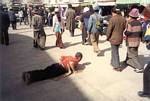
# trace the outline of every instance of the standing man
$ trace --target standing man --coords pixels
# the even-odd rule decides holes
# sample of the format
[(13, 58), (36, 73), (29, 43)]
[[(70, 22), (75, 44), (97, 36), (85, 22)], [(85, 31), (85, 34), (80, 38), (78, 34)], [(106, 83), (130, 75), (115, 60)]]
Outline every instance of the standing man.
[(112, 48), (111, 53), (111, 65), (112, 65), (114, 70), (118, 71), (122, 71), (122, 68), (120, 68), (120, 64), (119, 53), (119, 47), (123, 40), (123, 31), (125, 30), (126, 22), (125, 18), (120, 15), (120, 10), (115, 8), (113, 8), (112, 11), (112, 18), (110, 19), (106, 35), (107, 35), (107, 40), (110, 41), (111, 47)]
[(94, 8), (93, 6), (94, 13), (90, 16), (88, 24), (88, 30), (87, 28), (88, 37), (90, 37), (92, 45), (94, 49), (94, 52), (100, 54), (101, 52), (98, 46), (99, 36), (102, 30), (102, 26), (101, 28), (100, 26), (101, 30), (97, 28), (96, 22), (97, 23), (98, 22), (102, 24), (102, 19), (100, 15), (98, 13), (100, 8), (98, 7), (100, 6), (95, 6)]
[(75, 10), (73, 9), (71, 4), (68, 4), (68, 9), (66, 13), (66, 29), (69, 30), (71, 36), (73, 37), (74, 36), (75, 24)]
[(44, 50), (45, 46), (46, 38), (46, 36), (43, 25), (42, 18), (39, 14), (37, 7), (34, 11), (34, 15), (32, 19), (32, 23), (34, 32), (34, 36), (33, 45), (35, 48), (41, 48), (39, 49)]
[[(89, 41), (89, 39), (87, 40), (87, 38), (88, 34), (87, 36), (88, 22), (91, 14), (88, 7), (85, 7), (83, 10), (83, 14), (82, 14), (80, 19), (82, 26), (81, 24), (82, 28), (81, 27), (82, 31), (82, 42), (83, 46), (88, 40)], [(89, 42), (89, 43), (90, 43), (91, 42)]]
[(9, 12), (9, 16), (10, 22), (12, 25), (13, 30), (14, 30), (18, 29), (16, 28), (17, 24), (17, 18), (13, 9), (11, 8)]
[(1, 39), (1, 43), (7, 45), (9, 45), (9, 39), (8, 30), (10, 23), (9, 14), (8, 16), (7, 8), (3, 8), (2, 14), (1, 25), (2, 23), (2, 28)]

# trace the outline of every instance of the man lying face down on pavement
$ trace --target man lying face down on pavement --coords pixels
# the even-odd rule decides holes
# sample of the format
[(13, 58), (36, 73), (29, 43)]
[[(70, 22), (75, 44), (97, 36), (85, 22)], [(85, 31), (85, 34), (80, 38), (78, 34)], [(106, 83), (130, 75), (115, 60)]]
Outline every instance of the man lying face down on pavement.
[(22, 76), (23, 81), (27, 84), (33, 83), (34, 82), (43, 80), (52, 78), (61, 77), (59, 76), (63, 77), (71, 75), (71, 74), (76, 72), (76, 67), (77, 69), (78, 64), (81, 60), (83, 56), (81, 52), (78, 52), (74, 55), (76, 56), (61, 56), (60, 61), (59, 63), (55, 63), (48, 66), (44, 69), (39, 70), (35, 70), (24, 72)]

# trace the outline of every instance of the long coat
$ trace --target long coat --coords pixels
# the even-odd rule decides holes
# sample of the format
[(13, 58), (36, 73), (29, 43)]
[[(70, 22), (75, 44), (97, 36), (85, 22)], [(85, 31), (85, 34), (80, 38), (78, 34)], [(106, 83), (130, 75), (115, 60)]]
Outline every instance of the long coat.
[(109, 40), (111, 44), (116, 45), (118, 45), (122, 43), (123, 39), (123, 31), (124, 31), (126, 26), (126, 22), (125, 18), (119, 15), (116, 15), (114, 16), (110, 19), (107, 31), (106, 36), (107, 34), (107, 40)]
[(69, 8), (67, 12), (66, 13), (66, 28), (67, 30), (71, 30), (75, 29), (75, 10), (74, 10), (70, 8)]
[(32, 18), (32, 23), (34, 31), (41, 31), (39, 30), (43, 29), (43, 25), (42, 18), (40, 15), (35, 14)]

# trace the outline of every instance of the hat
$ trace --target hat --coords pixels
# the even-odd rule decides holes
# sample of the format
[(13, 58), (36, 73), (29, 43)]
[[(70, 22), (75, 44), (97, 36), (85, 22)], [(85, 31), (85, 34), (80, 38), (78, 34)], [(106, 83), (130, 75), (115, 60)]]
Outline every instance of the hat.
[(130, 11), (129, 16), (137, 18), (139, 17), (139, 10), (136, 8), (134, 8)]
[(56, 7), (54, 11), (56, 12), (59, 12), (59, 9), (57, 8)]
[(83, 12), (84, 13), (90, 10), (89, 9), (88, 7), (84, 7)]

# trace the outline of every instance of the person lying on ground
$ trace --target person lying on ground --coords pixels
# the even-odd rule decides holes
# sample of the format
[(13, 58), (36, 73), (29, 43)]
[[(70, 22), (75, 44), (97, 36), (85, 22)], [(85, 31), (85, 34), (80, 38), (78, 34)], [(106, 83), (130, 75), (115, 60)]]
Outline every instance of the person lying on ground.
[(22, 78), (25, 83), (26, 85), (27, 83), (27, 85), (37, 81), (39, 81), (52, 78), (65, 77), (77, 72), (75, 69), (77, 68), (78, 64), (81, 60), (83, 56), (81, 52), (78, 52), (74, 55), (76, 56), (61, 56), (60, 61), (59, 63), (55, 63), (48, 66), (45, 69), (35, 70), (25, 72), (22, 74)]

